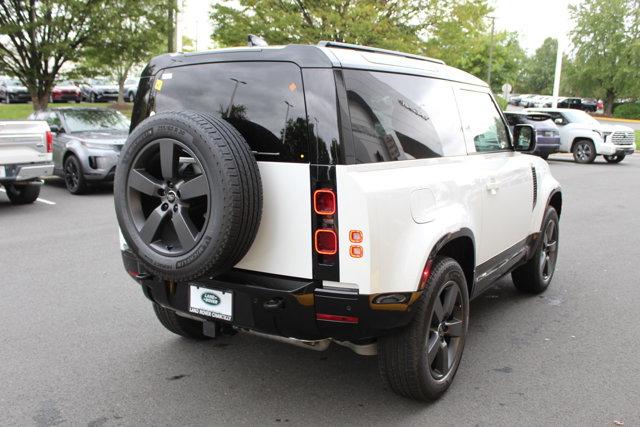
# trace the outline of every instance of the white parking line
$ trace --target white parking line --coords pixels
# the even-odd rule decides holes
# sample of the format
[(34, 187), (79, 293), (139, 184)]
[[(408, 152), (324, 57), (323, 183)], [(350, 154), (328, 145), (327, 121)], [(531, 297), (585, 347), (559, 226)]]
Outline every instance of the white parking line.
[[(36, 201), (46, 204), (51, 205), (56, 205), (56, 203), (45, 199), (39, 198), (37, 198)], [(0, 192), (2, 192), (6, 193), (6, 190), (1, 188), (0, 187)]]

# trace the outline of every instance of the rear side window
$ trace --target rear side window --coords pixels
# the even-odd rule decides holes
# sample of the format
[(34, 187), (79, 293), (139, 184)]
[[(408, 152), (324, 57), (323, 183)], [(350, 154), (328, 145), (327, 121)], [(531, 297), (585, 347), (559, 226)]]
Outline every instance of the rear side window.
[(168, 69), (160, 73), (157, 78), (162, 80), (162, 84), (156, 83), (155, 112), (190, 110), (212, 113), (234, 125), (247, 141), (259, 160), (268, 161), (297, 162), (307, 162), (308, 156), (307, 122), (300, 68), (293, 63), (259, 62), (235, 62), (231, 63), (213, 63), (193, 65)]
[(488, 93), (465, 90), (460, 90), (460, 107), (462, 115), (464, 132), (468, 143), (474, 146), (477, 152), (487, 152), (511, 150), (507, 129), (500, 115), (498, 110), (491, 97)]
[(355, 70), (344, 70), (344, 77), (347, 93), (357, 163), (362, 163), (429, 158), (447, 156), (465, 155), (466, 151), (458, 113), (452, 88), (448, 82), (424, 77)]

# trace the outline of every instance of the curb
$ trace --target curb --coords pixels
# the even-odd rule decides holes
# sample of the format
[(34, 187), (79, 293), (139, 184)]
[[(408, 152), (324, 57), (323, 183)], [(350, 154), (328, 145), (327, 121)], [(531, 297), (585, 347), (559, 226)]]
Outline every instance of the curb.
[(635, 123), (640, 124), (640, 120), (629, 119), (615, 118), (600, 117), (592, 116), (593, 117), (597, 120), (602, 121), (625, 122), (623, 123)]

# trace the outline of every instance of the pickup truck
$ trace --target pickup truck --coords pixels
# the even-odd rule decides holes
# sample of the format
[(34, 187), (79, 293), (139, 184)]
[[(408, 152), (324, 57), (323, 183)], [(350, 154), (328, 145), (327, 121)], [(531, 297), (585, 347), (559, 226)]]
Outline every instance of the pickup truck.
[(38, 198), (42, 181), (40, 177), (52, 175), (53, 169), (52, 155), (53, 145), (53, 138), (48, 124), (43, 121), (0, 121), (0, 183), (4, 188), (8, 197), (12, 204), (25, 204), (32, 203)]
[[(575, 109), (590, 112), (597, 112), (597, 103), (593, 101), (580, 98), (561, 98), (557, 104), (557, 108)], [(544, 107), (542, 106), (534, 106), (537, 107)]]

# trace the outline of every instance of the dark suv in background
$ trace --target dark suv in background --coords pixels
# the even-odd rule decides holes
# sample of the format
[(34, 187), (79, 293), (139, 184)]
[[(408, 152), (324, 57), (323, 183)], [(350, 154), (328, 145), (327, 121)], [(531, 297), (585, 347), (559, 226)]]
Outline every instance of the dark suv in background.
[(525, 124), (534, 126), (536, 136), (536, 145), (534, 150), (531, 154), (537, 155), (545, 159), (550, 155), (559, 151), (560, 143), (560, 136), (558, 128), (549, 115), (543, 113), (517, 112), (510, 111), (504, 113), (506, 119), (512, 132), (515, 126)]

